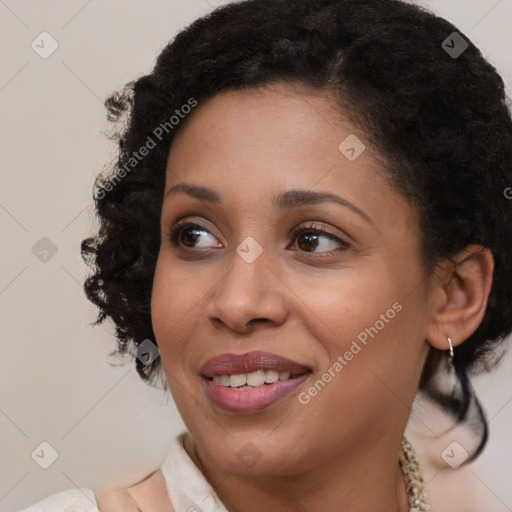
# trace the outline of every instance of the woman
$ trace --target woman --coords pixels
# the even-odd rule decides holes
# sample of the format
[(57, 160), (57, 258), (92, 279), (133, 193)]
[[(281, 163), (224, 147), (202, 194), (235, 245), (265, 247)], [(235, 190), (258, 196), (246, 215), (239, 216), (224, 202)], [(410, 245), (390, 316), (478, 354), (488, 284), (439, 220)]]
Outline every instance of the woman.
[(98, 323), (109, 317), (115, 322), (120, 354), (135, 346), (137, 372), (148, 383), (167, 385), (188, 430), (176, 439), (162, 468), (134, 487), (96, 494), (89, 490), (62, 493), (28, 510), (64, 510), (73, 498), (82, 510), (202, 511), (426, 511), (442, 501), (423, 483), (421, 465), (403, 434), (417, 391), (478, 434), (475, 446), (461, 464), (473, 460), (483, 449), (487, 435), (483, 414), (467, 377), (470, 371), (492, 368), (505, 336), (512, 332), (511, 204), (505, 191), (512, 181), (512, 127), (501, 78), (466, 36), (449, 23), (418, 7), (396, 0), (251, 0), (222, 7), (183, 30), (160, 54), (152, 73), (131, 83), (106, 102), (110, 118), (119, 122), (119, 159), (109, 175), (99, 177), (95, 193), (100, 232), (82, 243), (82, 254), (95, 270), (84, 285), (89, 298), (100, 308)]

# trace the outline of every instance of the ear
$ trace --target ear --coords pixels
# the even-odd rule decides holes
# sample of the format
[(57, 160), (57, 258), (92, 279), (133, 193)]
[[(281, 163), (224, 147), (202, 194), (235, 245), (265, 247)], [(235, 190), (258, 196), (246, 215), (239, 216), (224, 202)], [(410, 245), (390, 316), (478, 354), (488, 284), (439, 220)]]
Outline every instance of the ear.
[(494, 260), (490, 250), (478, 245), (470, 245), (455, 256), (439, 264), (434, 273), (431, 292), (431, 313), (426, 332), (426, 339), (435, 348), (441, 350), (447, 350), (449, 346), (447, 337), (451, 338), (453, 346), (460, 344), (472, 335), (480, 325), (484, 317), (491, 288), (494, 268)]

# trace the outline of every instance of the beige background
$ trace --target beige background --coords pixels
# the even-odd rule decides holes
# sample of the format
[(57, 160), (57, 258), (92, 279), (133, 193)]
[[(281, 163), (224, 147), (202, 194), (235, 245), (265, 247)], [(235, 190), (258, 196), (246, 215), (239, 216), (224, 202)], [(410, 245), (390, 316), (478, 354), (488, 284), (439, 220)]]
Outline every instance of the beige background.
[[(110, 156), (112, 149), (101, 132), (107, 129), (102, 101), (110, 92), (138, 75), (149, 72), (158, 53), (176, 31), (222, 2), (199, 0), (136, 1), (132, 0), (45, 0), (0, 0), (2, 64), (0, 74), (1, 140), (0, 222), (3, 252), (0, 273), (0, 299), (2, 334), (0, 366), (0, 511), (14, 511), (58, 491), (76, 486), (97, 488), (106, 484), (131, 485), (161, 465), (172, 437), (183, 427), (175, 408), (161, 392), (144, 386), (131, 366), (109, 367), (105, 357), (114, 347), (112, 325), (92, 328), (97, 311), (86, 299), (81, 287), (87, 270), (79, 255), (80, 241), (94, 230), (91, 195), (94, 177)], [(432, 485), (445, 485), (458, 497), (450, 512), (503, 512), (512, 510), (512, 376), (511, 355), (494, 375), (478, 378), (476, 384), (490, 419), (491, 439), (484, 456), (464, 470), (466, 477), (456, 479), (457, 471), (425, 468)], [(501, 72), (507, 84), (508, 96), (512, 96), (511, 34), (512, 0), (431, 0), (424, 3), (452, 21), (474, 41)], [(47, 469), (40, 468), (30, 455), (44, 440), (58, 452), (58, 459)], [(58, 42), (58, 50), (45, 60), (31, 48), (31, 44), (45, 30)], [(31, 250), (43, 237), (50, 239), (57, 251), (45, 264)], [(45, 38), (46, 51), (52, 42)]]

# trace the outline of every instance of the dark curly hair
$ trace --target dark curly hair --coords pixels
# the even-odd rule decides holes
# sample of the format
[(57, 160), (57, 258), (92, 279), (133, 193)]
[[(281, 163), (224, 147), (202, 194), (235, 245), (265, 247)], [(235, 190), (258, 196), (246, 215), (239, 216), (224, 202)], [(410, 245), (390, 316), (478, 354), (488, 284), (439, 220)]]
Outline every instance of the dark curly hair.
[[(105, 100), (108, 117), (116, 126), (112, 137), (120, 146), (113, 167), (97, 177), (94, 194), (96, 211), (100, 224), (98, 234), (81, 242), (82, 257), (93, 269), (84, 286), (87, 297), (100, 308), (96, 324), (110, 316), (116, 327), (117, 354), (126, 354), (146, 340), (156, 345), (150, 311), (152, 285), (160, 243), (160, 218), (165, 182), (166, 161), (173, 138), (191, 109), (222, 91), (256, 87), (286, 81), (333, 94), (342, 113), (366, 134), (365, 142), (376, 148), (393, 186), (420, 212), (423, 262), (428, 276), (438, 261), (449, 258), (472, 243), (491, 249), (495, 264), (493, 283), (484, 319), (475, 333), (456, 349), (454, 363), (461, 390), (456, 396), (441, 390), (435, 378), (446, 362), (446, 353), (431, 347), (420, 382), (420, 389), (462, 422), (474, 404), (482, 422), (481, 441), (472, 458), (480, 453), (488, 436), (485, 419), (467, 375), (492, 368), (503, 351), (503, 339), (512, 331), (512, 202), (505, 192), (512, 184), (512, 122), (506, 103), (503, 80), (466, 35), (449, 22), (416, 5), (397, 0), (248, 0), (220, 7), (182, 30), (161, 52), (151, 73), (131, 82)], [(137, 373), (152, 385), (163, 381), (160, 357), (146, 365), (139, 357), (135, 358)], [(455, 39), (463, 50), (460, 56), (447, 50), (455, 47)]]

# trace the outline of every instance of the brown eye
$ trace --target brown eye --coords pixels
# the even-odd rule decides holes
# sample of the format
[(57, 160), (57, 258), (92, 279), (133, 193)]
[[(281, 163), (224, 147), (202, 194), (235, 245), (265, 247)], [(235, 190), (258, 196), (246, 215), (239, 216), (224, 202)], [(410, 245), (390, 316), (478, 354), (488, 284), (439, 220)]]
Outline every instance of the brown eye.
[[(171, 229), (170, 238), (174, 246), (183, 246), (187, 248), (204, 247), (218, 247), (222, 246), (208, 230), (194, 223), (178, 223)], [(208, 243), (208, 237), (213, 240), (213, 244)]]
[(200, 238), (200, 231), (195, 228), (189, 227), (181, 230), (180, 229), (179, 236), (180, 241), (186, 246), (195, 246), (195, 242)]
[(298, 238), (298, 245), (301, 250), (307, 251), (314, 250), (318, 247), (319, 243), (319, 236), (317, 233), (310, 231), (303, 231)]
[(320, 253), (331, 253), (340, 252), (348, 249), (349, 245), (338, 237), (322, 229), (312, 226), (308, 226), (306, 227), (300, 228), (293, 233), (292, 238), (293, 240), (297, 239), (297, 245), (300, 251), (313, 254)]

